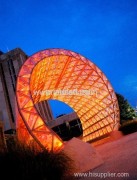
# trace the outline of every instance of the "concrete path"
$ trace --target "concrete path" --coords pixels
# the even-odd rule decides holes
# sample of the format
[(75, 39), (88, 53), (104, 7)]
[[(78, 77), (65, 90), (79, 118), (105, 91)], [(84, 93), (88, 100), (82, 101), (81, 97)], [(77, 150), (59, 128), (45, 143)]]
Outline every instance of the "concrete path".
[[(117, 180), (137, 180), (137, 132), (129, 135), (124, 136), (117, 140), (112, 142), (110, 142), (97, 146), (96, 149), (102, 157), (104, 161), (104, 164), (92, 170), (85, 175), (86, 174), (81, 174), (80, 177), (75, 179), (81, 179), (79, 180), (86, 179), (103, 179), (107, 180), (112, 179)], [(100, 177), (95, 177), (97, 176), (102, 176)], [(99, 174), (102, 173), (104, 174)]]

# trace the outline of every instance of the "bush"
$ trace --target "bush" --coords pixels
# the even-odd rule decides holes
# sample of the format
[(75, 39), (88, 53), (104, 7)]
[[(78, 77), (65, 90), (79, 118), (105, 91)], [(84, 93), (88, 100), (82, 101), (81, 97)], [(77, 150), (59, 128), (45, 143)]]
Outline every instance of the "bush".
[(41, 152), (32, 147), (28, 147), (21, 144), (17, 142), (9, 144), (8, 143), (8, 148), (6, 152), (0, 153), (0, 172), (1, 177), (4, 177), (4, 179), (19, 180), (54, 180), (69, 179), (69, 177), (72, 171), (72, 161), (67, 155), (62, 152), (57, 153), (49, 152), (46, 150), (41, 151)]
[(129, 120), (124, 122), (123, 123), (120, 127), (119, 130), (123, 132), (123, 134), (126, 134), (124, 135), (132, 133), (137, 132), (137, 120)]

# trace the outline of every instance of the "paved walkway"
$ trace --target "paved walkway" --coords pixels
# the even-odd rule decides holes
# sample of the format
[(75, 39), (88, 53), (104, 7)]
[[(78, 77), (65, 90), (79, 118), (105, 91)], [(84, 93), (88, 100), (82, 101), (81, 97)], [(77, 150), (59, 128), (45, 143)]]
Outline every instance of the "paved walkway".
[[(110, 142), (97, 146), (96, 149), (102, 157), (104, 161), (104, 164), (96, 168), (89, 173), (87, 178), (77, 178), (80, 179), (103, 179), (107, 180), (112, 179), (117, 180), (137, 180), (137, 132), (129, 135), (124, 136), (117, 140), (116, 141)], [(90, 177), (98, 174), (95, 173), (106, 173), (108, 174), (103, 174), (104, 176), (108, 176), (104, 178), (105, 177), (99, 178), (101, 177)], [(128, 173), (129, 175), (129, 177), (117, 177), (119, 174), (116, 174), (119, 173)], [(115, 173), (113, 176), (115, 177), (110, 177), (110, 173)], [(120, 176), (124, 176), (124, 174), (121, 174), (120, 175)]]

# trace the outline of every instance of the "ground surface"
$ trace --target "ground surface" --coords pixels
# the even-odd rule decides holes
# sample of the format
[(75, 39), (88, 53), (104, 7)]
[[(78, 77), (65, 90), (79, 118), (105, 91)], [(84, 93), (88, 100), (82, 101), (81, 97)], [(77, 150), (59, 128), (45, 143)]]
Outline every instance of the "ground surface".
[[(137, 132), (129, 135), (124, 136), (119, 139), (112, 142), (110, 142), (97, 146), (96, 149), (102, 157), (104, 161), (104, 164), (94, 169), (89, 172), (87, 172), (87, 174), (85, 178), (83, 177), (84, 175), (80, 178), (81, 177), (77, 178), (81, 180), (84, 179), (112, 179), (116, 180), (119, 179), (127, 180), (125, 179), (132, 180), (137, 180)], [(108, 173), (102, 175), (107, 177), (104, 178), (103, 176), (102, 178), (98, 177), (92, 177), (98, 175), (95, 173)], [(116, 174), (118, 173), (128, 173), (129, 175), (129, 177), (116, 177), (119, 176), (126, 176), (128, 175), (120, 174)], [(116, 173), (112, 176), (114, 177), (110, 177), (110, 173)]]

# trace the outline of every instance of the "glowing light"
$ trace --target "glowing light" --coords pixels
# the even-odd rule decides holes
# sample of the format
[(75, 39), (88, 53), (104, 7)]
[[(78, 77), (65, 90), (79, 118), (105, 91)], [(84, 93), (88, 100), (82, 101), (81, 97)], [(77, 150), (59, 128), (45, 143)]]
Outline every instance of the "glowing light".
[[(117, 99), (113, 89), (106, 77), (96, 65), (87, 59), (80, 55), (71, 51), (66, 50), (62, 49), (50, 49), (48, 50), (41, 51), (28, 58), (22, 67), (19, 73), (17, 81), (17, 87), (16, 92), (18, 107), (20, 114), (17, 118), (19, 137), (21, 141), (25, 138), (28, 143), (34, 139), (41, 147), (46, 148), (50, 150), (57, 150), (63, 146), (63, 141), (50, 129), (39, 115), (35, 107), (35, 104), (41, 101), (50, 99), (54, 99), (62, 101), (72, 107), (79, 117), (82, 123), (83, 131), (83, 140), (88, 141), (93, 140), (110, 132), (115, 128), (116, 128), (119, 123), (119, 111)], [(92, 94), (85, 95), (77, 94), (79, 95), (70, 94), (66, 96), (65, 95), (34, 93), (35, 92), (50, 90), (60, 90), (58, 89), (81, 90), (91, 90)]]

